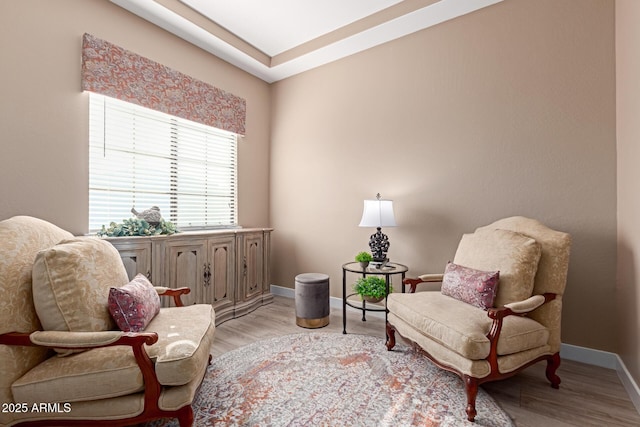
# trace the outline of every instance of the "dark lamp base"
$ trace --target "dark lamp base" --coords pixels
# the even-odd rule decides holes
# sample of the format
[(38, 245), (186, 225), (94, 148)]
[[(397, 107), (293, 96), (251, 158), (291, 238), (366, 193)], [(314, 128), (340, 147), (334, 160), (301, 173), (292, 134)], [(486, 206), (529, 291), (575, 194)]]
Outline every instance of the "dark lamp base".
[(387, 260), (387, 254), (390, 244), (387, 235), (381, 232), (381, 228), (377, 226), (377, 232), (371, 235), (369, 243), (374, 262), (381, 263)]

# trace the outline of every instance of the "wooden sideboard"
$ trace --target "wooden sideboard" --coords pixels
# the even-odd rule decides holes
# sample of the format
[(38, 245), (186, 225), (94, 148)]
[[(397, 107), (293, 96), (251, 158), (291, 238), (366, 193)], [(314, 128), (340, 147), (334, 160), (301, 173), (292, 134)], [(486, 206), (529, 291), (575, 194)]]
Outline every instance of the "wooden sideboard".
[[(183, 232), (168, 236), (132, 237), (106, 238), (119, 252), (130, 279), (139, 273), (146, 275), (154, 285), (173, 288), (182, 287), (191, 287), (191, 293), (182, 297), (185, 304), (204, 303), (213, 305), (216, 315), (216, 324), (248, 313), (260, 306), (273, 300), (270, 290), (269, 276), (270, 256), (270, 240), (272, 229), (264, 228), (249, 228), (206, 231), (196, 231)], [(173, 305), (172, 301), (163, 301), (164, 305)]]

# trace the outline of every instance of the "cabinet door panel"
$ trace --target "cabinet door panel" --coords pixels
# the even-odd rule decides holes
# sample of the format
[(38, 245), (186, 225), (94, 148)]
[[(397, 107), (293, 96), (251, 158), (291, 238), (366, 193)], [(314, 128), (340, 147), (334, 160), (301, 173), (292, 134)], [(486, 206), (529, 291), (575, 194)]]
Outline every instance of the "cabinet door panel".
[(234, 235), (229, 237), (215, 238), (209, 240), (208, 249), (208, 274), (205, 275), (205, 289), (206, 301), (214, 306), (216, 314), (216, 321), (219, 322), (233, 317), (235, 273), (235, 259), (236, 247)]
[(150, 280), (152, 280), (151, 273), (151, 242), (141, 242), (126, 240), (109, 240), (110, 242), (118, 251), (122, 260), (128, 276), (131, 281), (137, 274), (143, 274)]
[(243, 300), (248, 300), (257, 295), (262, 293), (263, 281), (263, 243), (262, 234), (248, 234), (243, 239), (244, 243), (242, 265), (242, 282)]
[(228, 249), (224, 247), (217, 247), (213, 249), (212, 264), (212, 286), (213, 296), (212, 300), (215, 302), (225, 299), (229, 299), (231, 295), (228, 284), (230, 275), (227, 266), (230, 255)]
[(206, 246), (204, 241), (190, 241), (188, 245), (186, 242), (166, 242), (165, 273), (165, 285), (172, 288), (187, 287), (191, 288), (191, 294), (181, 296), (185, 305), (204, 302), (205, 298), (203, 290), (204, 275), (206, 264)]
[(138, 274), (143, 274), (150, 280), (152, 280), (150, 266), (150, 252), (143, 249), (137, 250), (125, 250), (120, 252), (121, 257), (129, 278), (131, 280)]
[(232, 300), (233, 288), (229, 285), (233, 283), (233, 268), (230, 269), (230, 262), (233, 257), (229, 247), (216, 247), (213, 249), (212, 264), (212, 281), (211, 286), (213, 294), (212, 297), (212, 302), (217, 302), (223, 300)]

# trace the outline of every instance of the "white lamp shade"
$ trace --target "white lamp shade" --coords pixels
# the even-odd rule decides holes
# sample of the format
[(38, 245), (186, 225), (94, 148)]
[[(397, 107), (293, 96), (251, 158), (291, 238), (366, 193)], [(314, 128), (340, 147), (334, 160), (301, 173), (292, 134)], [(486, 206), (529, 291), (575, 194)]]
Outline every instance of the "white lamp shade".
[(364, 200), (364, 206), (362, 218), (359, 227), (391, 227), (396, 226), (393, 209), (393, 205), (391, 200), (382, 200)]

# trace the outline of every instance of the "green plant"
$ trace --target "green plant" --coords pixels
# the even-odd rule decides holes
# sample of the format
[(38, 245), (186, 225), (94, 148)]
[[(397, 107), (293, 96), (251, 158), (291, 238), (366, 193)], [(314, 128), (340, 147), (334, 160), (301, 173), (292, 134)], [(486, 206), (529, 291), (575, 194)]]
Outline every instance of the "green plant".
[(368, 252), (363, 252), (365, 251), (358, 253), (355, 257), (355, 261), (360, 262), (371, 262), (373, 259), (372, 255)]
[[(386, 281), (382, 277), (376, 276), (368, 276), (359, 278), (353, 286), (354, 291), (362, 297), (370, 297), (376, 299), (383, 299), (386, 295)], [(393, 288), (391, 284), (389, 284), (389, 293), (393, 292)]]
[(162, 234), (170, 235), (178, 232), (174, 224), (161, 218), (160, 223), (156, 226), (150, 225), (146, 220), (137, 218), (129, 218), (131, 219), (126, 219), (120, 224), (113, 222), (110, 223), (109, 227), (102, 226), (101, 230), (97, 232), (97, 236), (119, 237), (130, 236), (146, 236)]

